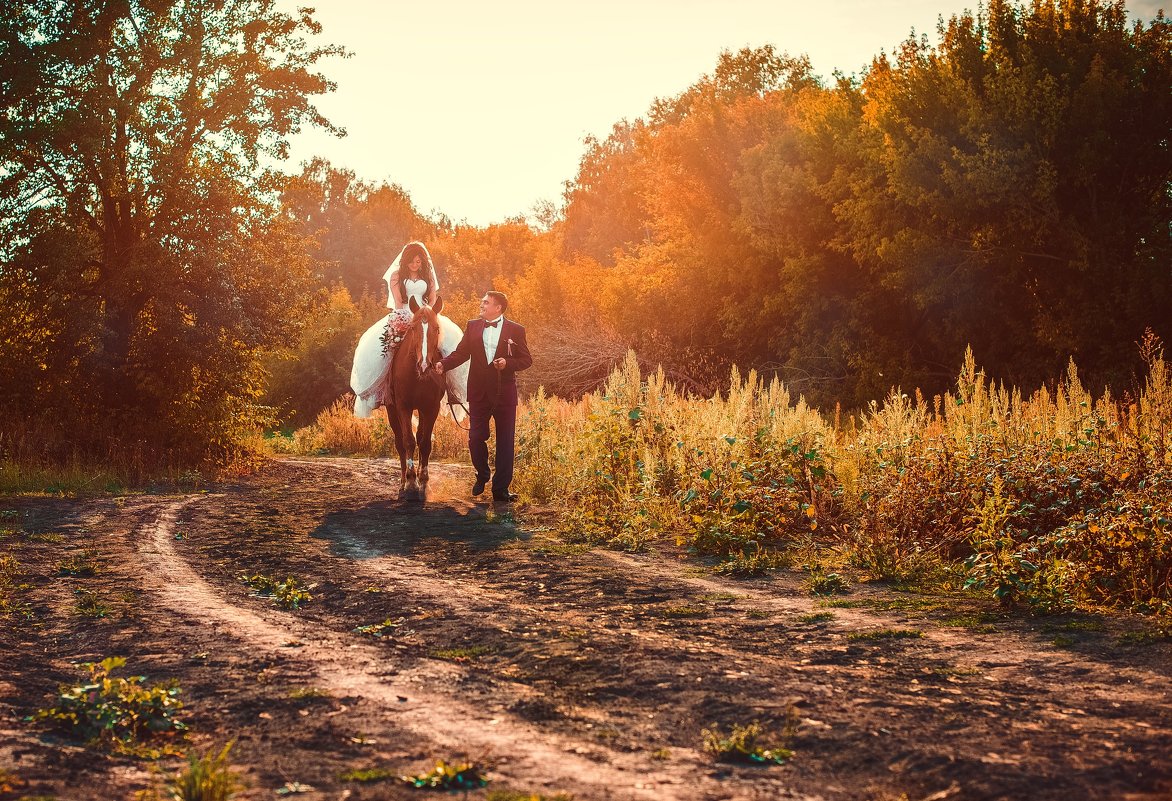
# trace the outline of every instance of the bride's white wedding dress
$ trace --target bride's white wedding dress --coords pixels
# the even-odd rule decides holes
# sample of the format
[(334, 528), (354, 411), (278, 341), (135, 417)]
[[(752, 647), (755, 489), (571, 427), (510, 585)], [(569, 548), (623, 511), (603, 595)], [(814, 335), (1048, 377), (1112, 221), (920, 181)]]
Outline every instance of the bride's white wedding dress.
[[(355, 394), (354, 416), (361, 418), (368, 418), (377, 407), (384, 404), (386, 399), (382, 394), (385, 385), (384, 378), (393, 357), (393, 350), (383, 354), (382, 336), (394, 317), (407, 321), (413, 317), (408, 305), (395, 308), (369, 328), (361, 337), (355, 351), (350, 384)], [(451, 405), (446, 401), (441, 403), (441, 413), (452, 415), (458, 423), (466, 418), (467, 383), (469, 364), (465, 363), (459, 368), (444, 373)], [(459, 326), (445, 316), (439, 314), (440, 335), (439, 348), (444, 356), (450, 355), (457, 347), (463, 335)], [(408, 304), (412, 298), (422, 305), (428, 285), (425, 280), (408, 278), (403, 282)], [(388, 307), (394, 302), (391, 294)]]

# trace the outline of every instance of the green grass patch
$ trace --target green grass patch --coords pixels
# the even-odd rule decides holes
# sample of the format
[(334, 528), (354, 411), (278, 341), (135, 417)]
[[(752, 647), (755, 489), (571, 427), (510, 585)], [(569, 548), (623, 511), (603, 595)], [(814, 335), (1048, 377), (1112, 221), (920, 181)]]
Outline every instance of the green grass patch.
[(85, 577), (92, 577), (99, 572), (99, 552), (92, 550), (85, 550), (73, 554), (59, 562), (56, 569), (58, 576)]
[(579, 543), (571, 543), (545, 541), (532, 547), (532, 552), (538, 554), (565, 557), (570, 557), (579, 556), (588, 553), (591, 549), (590, 545)]
[(993, 623), (1001, 618), (997, 616), (986, 612), (976, 612), (978, 613), (965, 614), (947, 618), (941, 621), (941, 625), (951, 627), (968, 629), (974, 633), (983, 634), (997, 633), (999, 631)]
[(893, 628), (862, 632), (852, 632), (847, 635), (847, 639), (853, 641), (879, 641), (897, 639), (918, 639), (923, 637), (923, 633), (917, 630)]
[(844, 609), (869, 608), (872, 602), (858, 599), (828, 599), (830, 600), (818, 601), (817, 606), (825, 608), (839, 608)]
[(865, 608), (880, 611), (892, 611), (915, 612), (936, 611), (948, 608), (947, 603), (941, 599), (929, 596), (915, 595), (906, 596), (845, 599), (829, 599), (819, 602), (818, 605), (825, 608)]
[(394, 635), (397, 629), (405, 625), (405, 618), (400, 618), (396, 620), (391, 620), (389, 618), (380, 623), (370, 624), (356, 627), (354, 631), (358, 633), (378, 638), (387, 637)]
[(688, 605), (681, 605), (666, 607), (661, 610), (661, 616), (672, 619), (686, 619), (703, 618), (709, 616), (709, 610), (703, 607)]
[(746, 725), (734, 724), (727, 734), (716, 728), (702, 730), (704, 750), (721, 762), (737, 762), (755, 764), (783, 764), (793, 756), (793, 752), (787, 748), (776, 745), (765, 746), (759, 742), (763, 732), (761, 724), (755, 721)]
[(75, 613), (85, 618), (103, 618), (111, 613), (112, 608), (99, 597), (96, 592), (78, 589), (76, 593), (74, 608)]
[(830, 595), (846, 593), (850, 591), (850, 585), (846, 578), (837, 572), (826, 573), (819, 570), (811, 571), (808, 582), (810, 593), (817, 595)]
[(288, 697), (292, 700), (297, 701), (309, 701), (332, 698), (332, 695), (328, 691), (314, 687), (303, 687), (290, 690)]
[(1172, 627), (1156, 627), (1126, 632), (1119, 636), (1119, 645), (1151, 645), (1162, 642), (1172, 641)]
[(341, 781), (363, 783), (371, 783), (385, 781), (398, 778), (394, 772), (384, 768), (367, 768), (351, 770), (340, 774), (339, 778)]
[(431, 654), (433, 657), (450, 661), (461, 662), (475, 661), (481, 657), (489, 655), (493, 653), (493, 649), (488, 646), (475, 646), (432, 650)]
[(721, 603), (734, 602), (740, 600), (742, 596), (734, 593), (726, 592), (713, 592), (701, 596), (701, 600), (713, 603)]
[(171, 797), (177, 801), (230, 801), (243, 786), (237, 774), (231, 770), (228, 760), (229, 752), (235, 741), (229, 743), (217, 754), (211, 752), (199, 758), (194, 754), (188, 755), (188, 766), (170, 782)]
[(822, 623), (831, 621), (835, 619), (835, 614), (831, 612), (818, 612), (800, 616), (796, 620), (801, 623), (812, 624)]
[(488, 792), (485, 797), (485, 801), (573, 801), (573, 796), (565, 793), (558, 793), (553, 796), (536, 793), (532, 793), (509, 790), (494, 790)]
[(1090, 619), (1079, 619), (1066, 622), (1059, 627), (1065, 631), (1096, 632), (1101, 632), (1105, 630), (1105, 625), (1102, 621)]

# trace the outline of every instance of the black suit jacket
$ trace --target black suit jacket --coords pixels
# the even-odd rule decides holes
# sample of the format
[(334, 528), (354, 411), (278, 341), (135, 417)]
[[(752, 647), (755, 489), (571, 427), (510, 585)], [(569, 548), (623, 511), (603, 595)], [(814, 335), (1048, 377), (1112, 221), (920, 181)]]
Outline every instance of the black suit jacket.
[(514, 321), (503, 319), (501, 323), (502, 328), (494, 358), (505, 358), (507, 366), (502, 370), (497, 370), (486, 356), (483, 343), (484, 321), (478, 318), (468, 322), (463, 338), (453, 353), (442, 360), (445, 371), (453, 369), (470, 360), (467, 399), (471, 402), (494, 402), (517, 405), (516, 372), (531, 367), (532, 357), (526, 344), (526, 333), (524, 327)]

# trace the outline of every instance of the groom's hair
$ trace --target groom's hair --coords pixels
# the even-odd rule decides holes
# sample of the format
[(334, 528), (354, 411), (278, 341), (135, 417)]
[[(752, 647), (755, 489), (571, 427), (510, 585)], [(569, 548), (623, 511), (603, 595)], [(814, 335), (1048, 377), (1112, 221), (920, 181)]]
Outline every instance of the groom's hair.
[(491, 290), (486, 292), (486, 296), (493, 299), (500, 307), (502, 315), (507, 310), (508, 304), (508, 299), (506, 294), (499, 291)]

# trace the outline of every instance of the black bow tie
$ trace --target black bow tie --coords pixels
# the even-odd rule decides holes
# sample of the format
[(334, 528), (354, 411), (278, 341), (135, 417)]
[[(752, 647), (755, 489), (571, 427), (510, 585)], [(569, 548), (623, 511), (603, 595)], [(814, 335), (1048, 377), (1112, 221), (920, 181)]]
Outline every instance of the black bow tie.
[(502, 321), (499, 320), (492, 322), (485, 322), (485, 327), (492, 328), (496, 327), (496, 326)]

